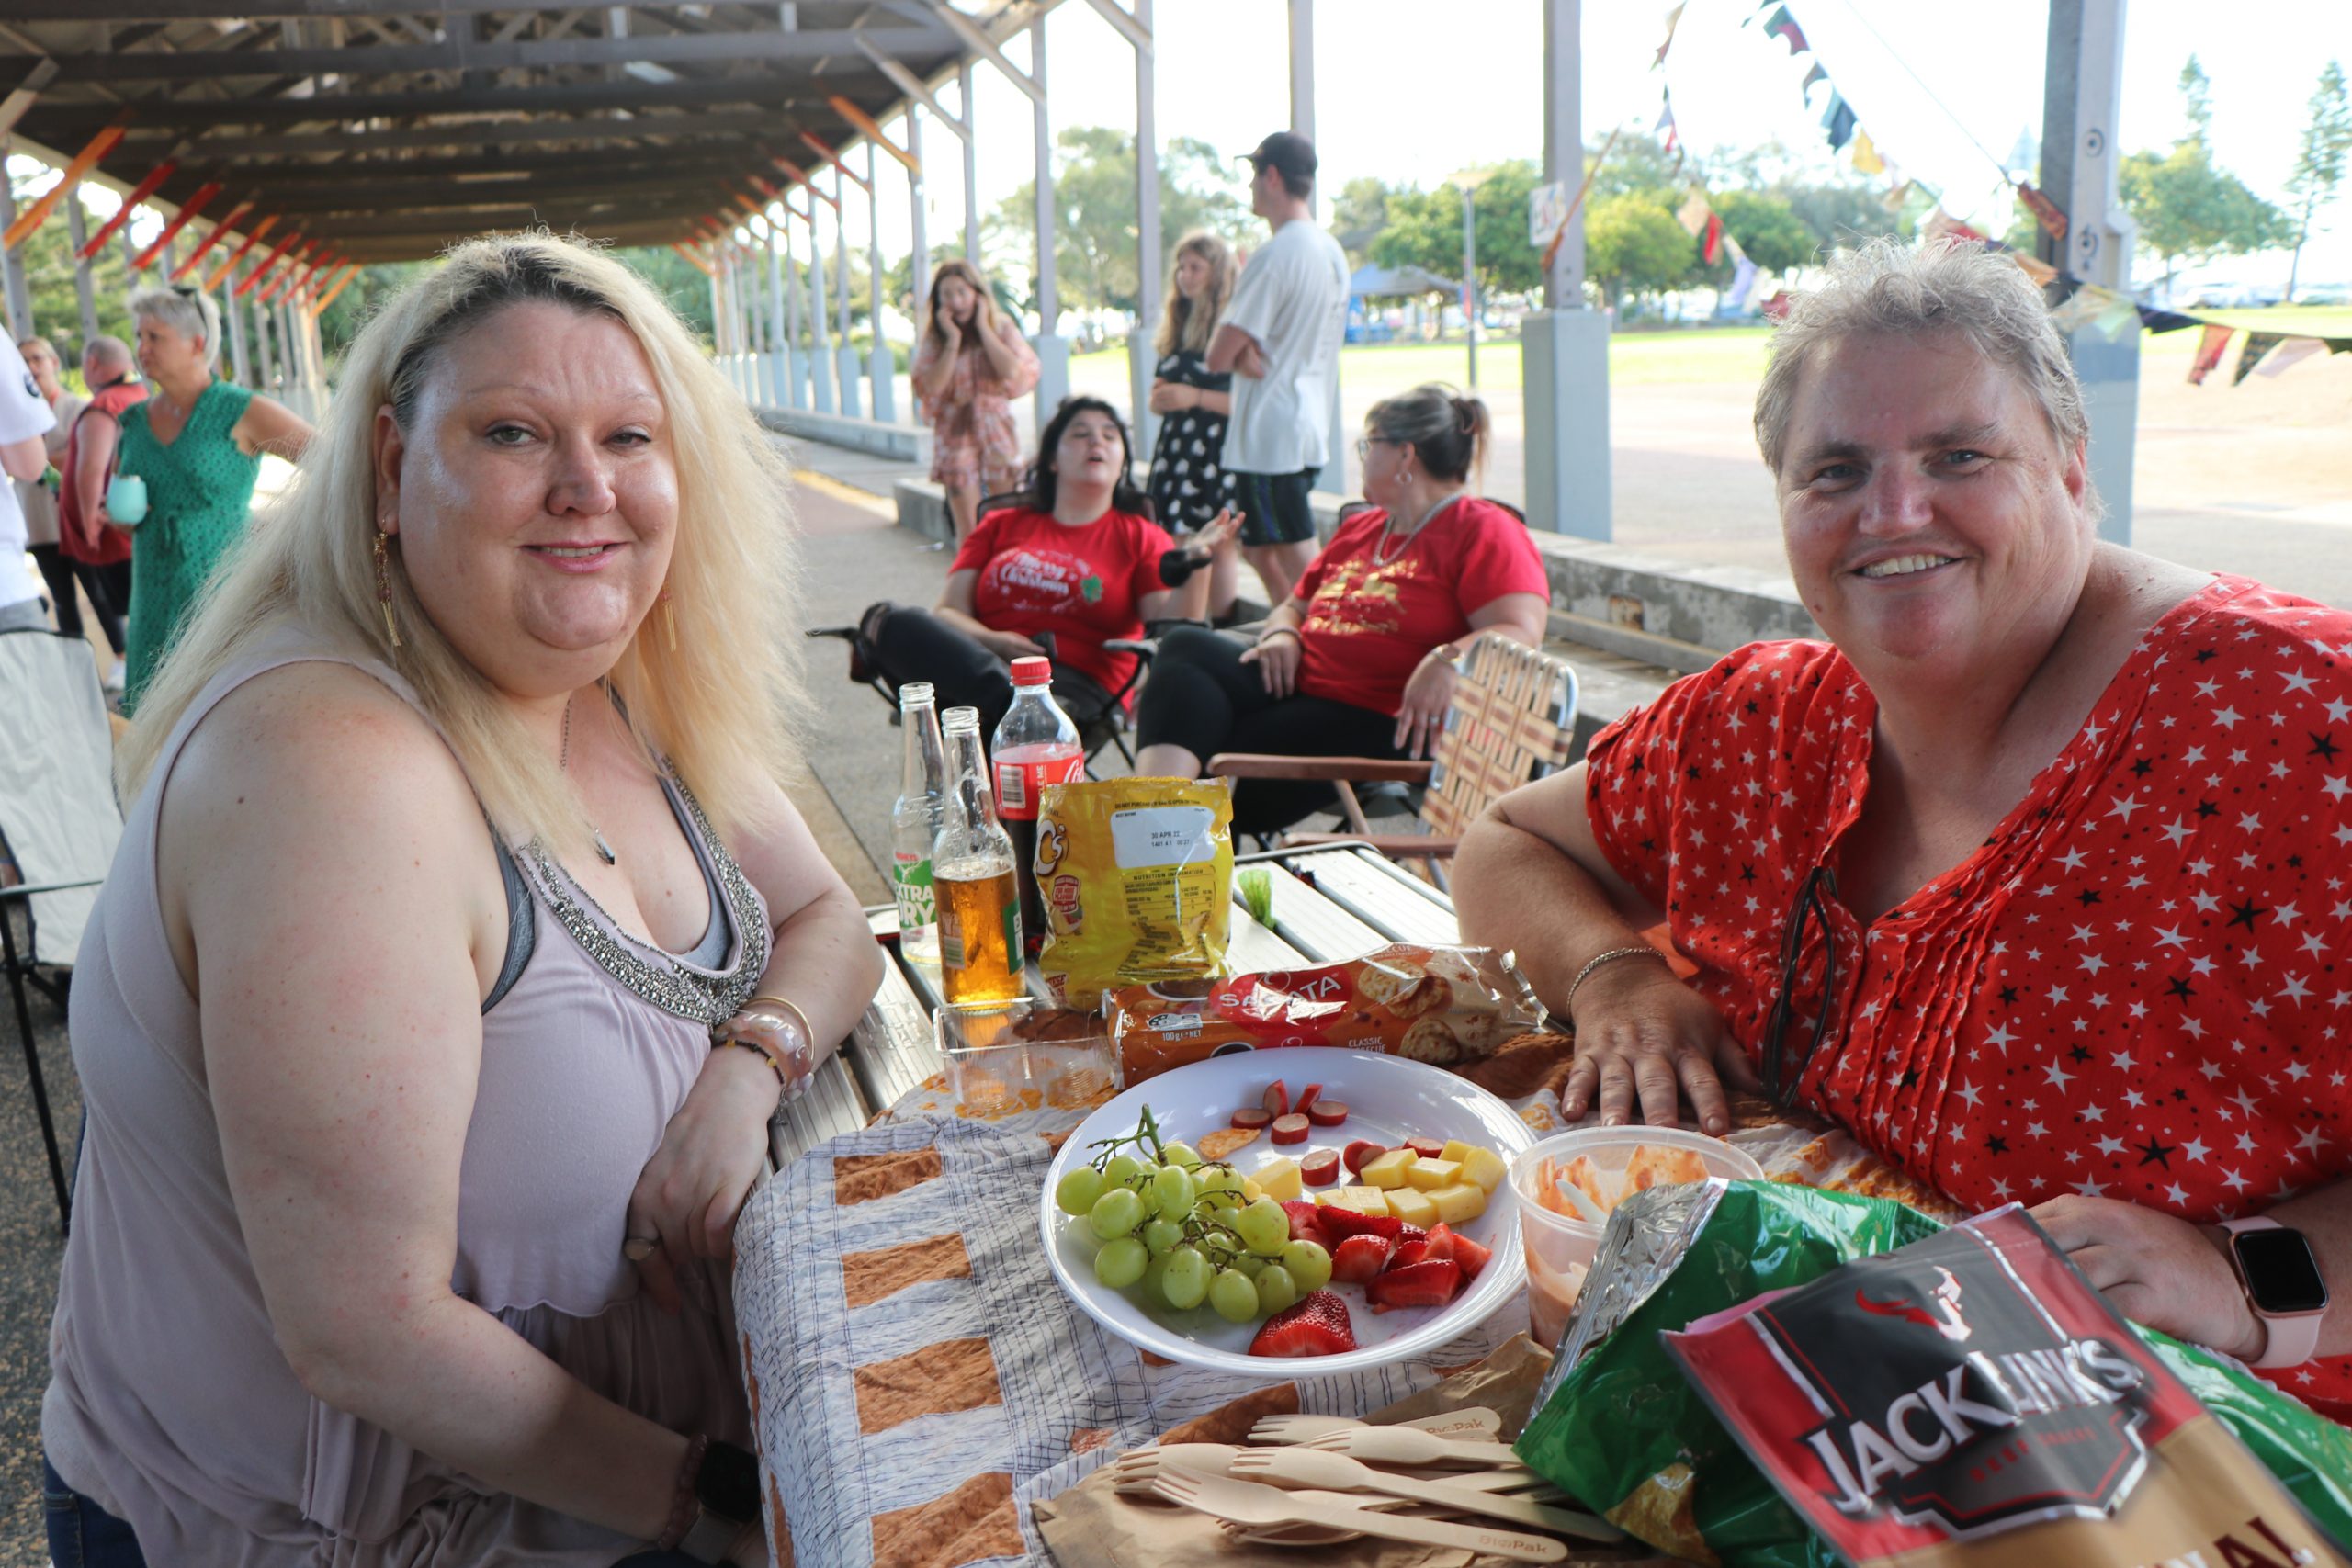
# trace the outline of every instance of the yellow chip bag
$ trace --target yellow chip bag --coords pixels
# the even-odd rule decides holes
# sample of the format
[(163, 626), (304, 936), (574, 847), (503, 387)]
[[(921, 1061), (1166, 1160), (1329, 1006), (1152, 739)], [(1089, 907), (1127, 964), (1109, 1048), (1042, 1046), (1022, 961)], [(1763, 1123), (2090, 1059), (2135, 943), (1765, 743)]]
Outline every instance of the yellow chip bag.
[(1040, 814), (1033, 868), (1047, 919), (1039, 964), (1054, 1000), (1065, 1006), (1093, 1009), (1105, 988), (1126, 985), (1222, 976), (1232, 911), (1231, 796), (1225, 781), (1130, 778), (1046, 785), (1040, 792)]

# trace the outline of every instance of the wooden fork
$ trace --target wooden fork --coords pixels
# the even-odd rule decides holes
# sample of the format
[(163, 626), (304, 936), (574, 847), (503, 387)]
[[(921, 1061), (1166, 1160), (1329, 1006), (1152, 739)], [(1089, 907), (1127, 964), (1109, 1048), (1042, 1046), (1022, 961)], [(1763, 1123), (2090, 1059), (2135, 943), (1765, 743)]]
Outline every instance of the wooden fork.
[(1557, 1562), (1566, 1560), (1567, 1547), (1560, 1540), (1474, 1525), (1396, 1517), (1363, 1508), (1307, 1501), (1272, 1487), (1201, 1474), (1172, 1465), (1162, 1469), (1154, 1490), (1169, 1500), (1238, 1524), (1261, 1528), (1297, 1524), (1348, 1530), (1396, 1540), (1481, 1551), (1525, 1562)]

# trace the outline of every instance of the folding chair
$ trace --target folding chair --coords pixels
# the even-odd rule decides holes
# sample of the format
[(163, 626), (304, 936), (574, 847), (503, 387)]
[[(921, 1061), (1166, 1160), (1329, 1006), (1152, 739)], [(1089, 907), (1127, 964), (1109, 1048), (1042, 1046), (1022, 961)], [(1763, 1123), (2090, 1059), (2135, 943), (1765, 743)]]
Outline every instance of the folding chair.
[(0, 953), (63, 1230), (70, 1224), (70, 1193), (32, 1027), (27, 987), (39, 990), (64, 1010), (70, 970), (122, 829), (112, 781), (113, 733), (94, 660), (86, 642), (40, 629), (0, 633)]
[[(1466, 649), (1442, 732), (1429, 761), (1227, 753), (1209, 759), (1207, 774), (1230, 778), (1328, 782), (1336, 789), (1349, 832), (1283, 834), (1284, 848), (1338, 842), (1363, 842), (1396, 860), (1419, 860), (1433, 884), (1447, 886), (1442, 863), (1452, 858), (1462, 832), (1501, 795), (1567, 765), (1575, 731), (1577, 687), (1574, 669), (1557, 658), (1490, 630), (1480, 633)], [(1426, 785), (1418, 816), (1419, 833), (1374, 833), (1354, 786), (1369, 780)]]

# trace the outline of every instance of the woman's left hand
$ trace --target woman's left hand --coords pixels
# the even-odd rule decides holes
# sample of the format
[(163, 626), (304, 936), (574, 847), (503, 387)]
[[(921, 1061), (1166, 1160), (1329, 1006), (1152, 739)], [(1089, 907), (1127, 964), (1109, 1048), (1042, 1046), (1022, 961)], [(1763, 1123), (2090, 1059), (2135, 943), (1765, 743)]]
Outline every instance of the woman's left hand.
[(770, 1122), (781, 1092), (774, 1069), (763, 1053), (732, 1045), (714, 1045), (684, 1103), (669, 1122), (659, 1148), (644, 1168), (628, 1203), (627, 1236), (659, 1242), (637, 1265), (643, 1283), (659, 1306), (674, 1314), (682, 1304), (676, 1269), (694, 1260), (731, 1258), (733, 1228), (741, 1209), (767, 1164)]
[(1398, 712), (1394, 742), (1409, 760), (1427, 756), (1443, 728), (1458, 675), (1451, 660), (1426, 656), (1415, 670), (1405, 689)]
[(1233, 549), (1242, 525), (1239, 515), (1228, 508), (1219, 512), (1215, 518), (1196, 531), (1192, 541), (1208, 558)]
[(2232, 1264), (2209, 1228), (2131, 1202), (2066, 1194), (2033, 1207), (2031, 1216), (2119, 1313), (2143, 1325), (2249, 1360), (2263, 1353), (2268, 1332), (2252, 1312)]
[(1197, 392), (1185, 385), (1162, 379), (1154, 381), (1148, 399), (1148, 406), (1154, 413), (1165, 413), (1181, 411), (1197, 405)]

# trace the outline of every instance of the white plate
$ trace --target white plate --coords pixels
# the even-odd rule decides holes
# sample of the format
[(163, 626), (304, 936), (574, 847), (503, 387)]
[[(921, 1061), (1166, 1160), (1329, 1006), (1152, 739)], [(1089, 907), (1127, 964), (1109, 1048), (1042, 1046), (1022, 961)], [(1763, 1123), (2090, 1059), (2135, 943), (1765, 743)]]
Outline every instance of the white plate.
[(1227, 1126), (1234, 1110), (1257, 1106), (1268, 1083), (1280, 1077), (1294, 1093), (1310, 1082), (1351, 1110), (1344, 1125), (1314, 1129), (1306, 1144), (1275, 1146), (1266, 1134), (1230, 1157), (1244, 1176), (1280, 1155), (1294, 1157), (1365, 1138), (1394, 1146), (1412, 1135), (1484, 1145), (1509, 1160), (1533, 1143), (1533, 1133), (1509, 1105), (1458, 1076), (1410, 1059), (1346, 1049), (1286, 1048), (1216, 1056), (1152, 1078), (1117, 1096), (1088, 1118), (1061, 1146), (1044, 1180), (1039, 1211), (1046, 1254), (1056, 1280), (1082, 1310), (1113, 1333), (1144, 1349), (1181, 1363), (1270, 1380), (1335, 1374), (1386, 1365), (1439, 1347), (1480, 1325), (1523, 1289), (1524, 1269), (1513, 1196), (1507, 1181), (1497, 1189), (1484, 1215), (1456, 1229), (1493, 1251), (1490, 1262), (1468, 1290), (1443, 1306), (1373, 1314), (1359, 1285), (1332, 1286), (1348, 1304), (1358, 1349), (1331, 1356), (1273, 1359), (1247, 1353), (1260, 1324), (1230, 1324), (1204, 1306), (1190, 1313), (1145, 1309), (1125, 1292), (1102, 1286), (1092, 1276), (1092, 1249), (1065, 1232), (1075, 1222), (1053, 1201), (1062, 1174), (1091, 1160), (1091, 1144), (1136, 1132), (1148, 1104), (1163, 1138), (1191, 1142)]

